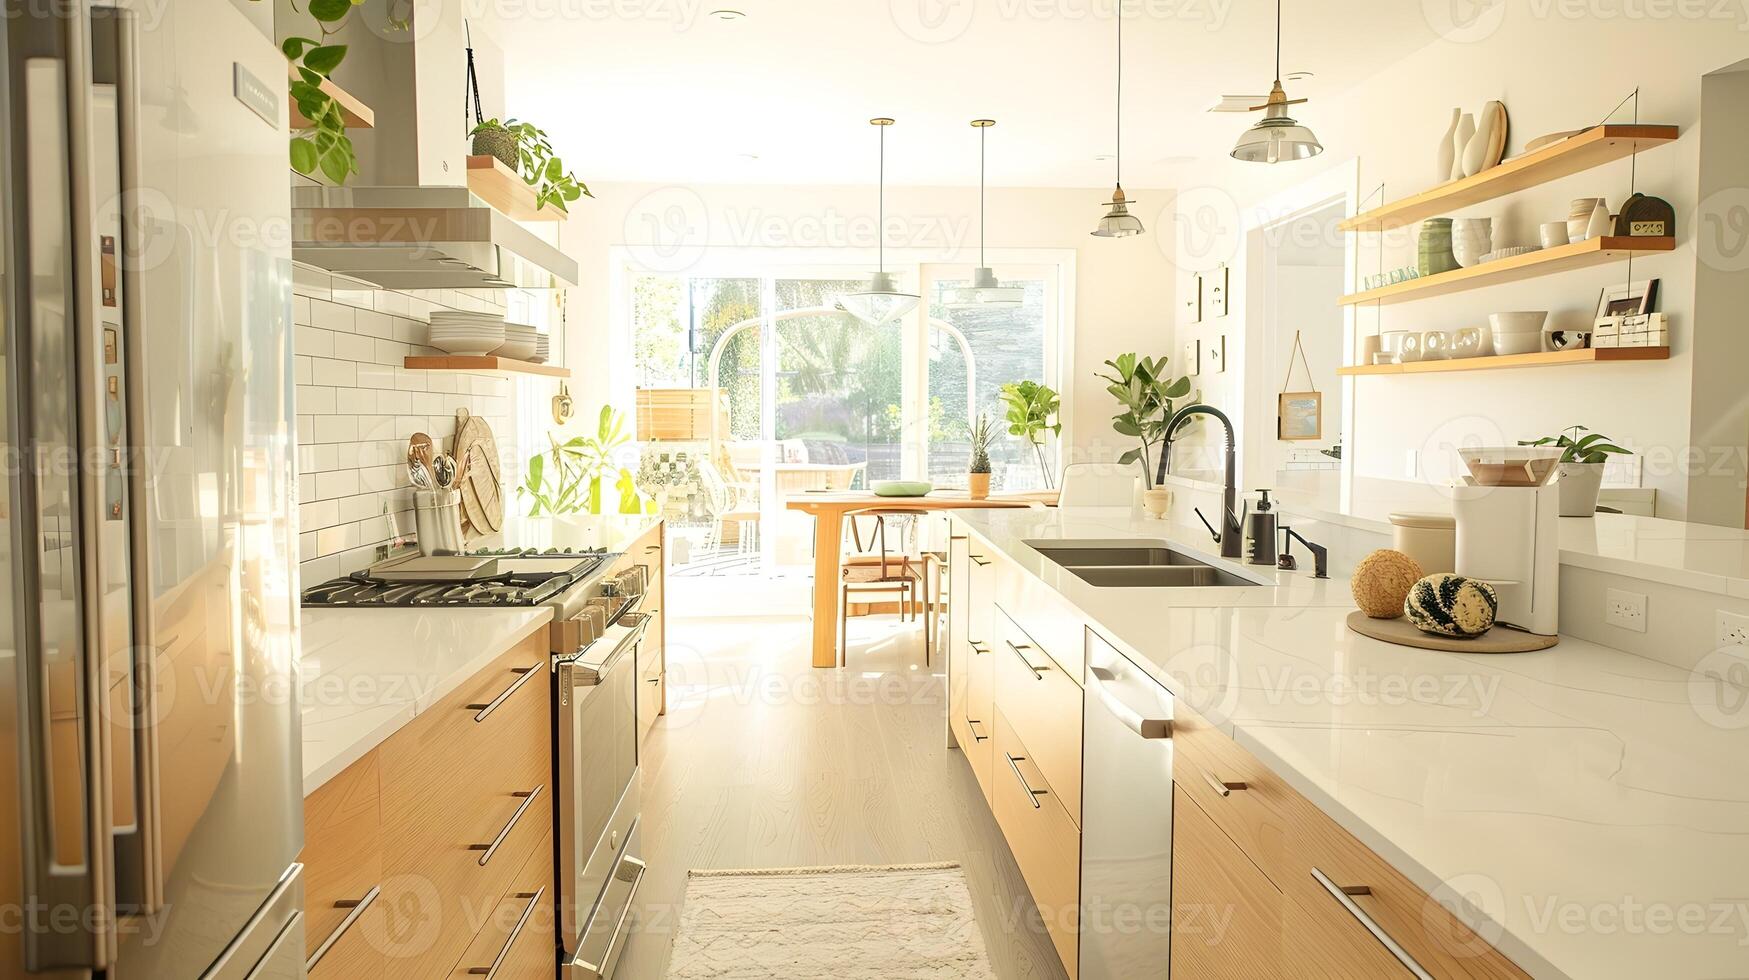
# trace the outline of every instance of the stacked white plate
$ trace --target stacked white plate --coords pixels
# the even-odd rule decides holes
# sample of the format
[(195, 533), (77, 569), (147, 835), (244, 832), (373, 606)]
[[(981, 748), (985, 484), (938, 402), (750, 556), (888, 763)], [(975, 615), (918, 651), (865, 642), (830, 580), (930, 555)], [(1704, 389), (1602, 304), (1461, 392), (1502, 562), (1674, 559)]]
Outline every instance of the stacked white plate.
[(543, 333), (536, 333), (536, 353), (529, 359), (535, 363), (546, 363), (550, 356), (550, 335)]
[(527, 361), (532, 360), (537, 352), (537, 340), (538, 334), (535, 327), (517, 324), (507, 323), (503, 325), (505, 342), (493, 352), (498, 356)]
[(504, 345), (506, 336), (505, 324), (501, 315), (463, 311), (434, 311), (429, 315), (429, 345), (450, 353), (465, 355), (484, 355)]

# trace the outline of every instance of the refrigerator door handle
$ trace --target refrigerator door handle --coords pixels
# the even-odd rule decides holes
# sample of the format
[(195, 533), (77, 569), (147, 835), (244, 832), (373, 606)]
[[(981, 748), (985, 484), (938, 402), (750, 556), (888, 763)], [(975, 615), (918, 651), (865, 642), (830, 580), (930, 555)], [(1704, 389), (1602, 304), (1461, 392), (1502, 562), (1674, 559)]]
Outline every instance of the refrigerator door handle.
[(90, 766), (84, 786), (88, 801), (88, 867), (92, 899), (91, 930), (93, 965), (101, 969), (114, 963), (118, 937), (114, 928), (113, 811), (110, 790), (113, 772), (107, 655), (110, 649), (103, 609), (102, 553), (104, 481), (98, 454), (104, 444), (102, 433), (102, 353), (95, 298), (99, 283), (94, 164), (94, 96), (91, 6), (83, 0), (61, 16), (66, 51), (71, 264), (72, 276), (67, 304), (72, 313), (78, 444), (77, 473), (81, 606), (85, 640), (81, 669), (84, 690), (85, 734), (89, 741)]
[(121, 312), (126, 452), (123, 461), (127, 483), (130, 605), (134, 644), (131, 653), (132, 717), (122, 720), (131, 725), (131, 758), (116, 761), (132, 767), (134, 777), (120, 784), (134, 787), (134, 832), (116, 838), (116, 899), (128, 914), (151, 915), (165, 906), (161, 844), (157, 662), (159, 651), (151, 562), (152, 481), (150, 471), (147, 376), (138, 262), (144, 248), (138, 195), (142, 188), (140, 157), (139, 14), (130, 7), (105, 8), (103, 12), (116, 23), (114, 71), (118, 128), (120, 245), (117, 258), (121, 282)]

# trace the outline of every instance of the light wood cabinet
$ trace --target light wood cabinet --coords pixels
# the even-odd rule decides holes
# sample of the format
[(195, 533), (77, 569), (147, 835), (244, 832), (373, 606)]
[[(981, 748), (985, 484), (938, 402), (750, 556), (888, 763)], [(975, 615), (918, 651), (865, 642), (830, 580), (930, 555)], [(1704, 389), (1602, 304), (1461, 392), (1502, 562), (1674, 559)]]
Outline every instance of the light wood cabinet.
[(1174, 791), (1173, 834), (1171, 975), (1176, 977), (1257, 980), (1290, 976), (1342, 976), (1283, 969), (1285, 897), (1180, 786)]
[(992, 737), (994, 725), (994, 585), (993, 560), (974, 543), (968, 552), (965, 598), (967, 610), (967, 647), (969, 651), (966, 698), (966, 726), (972, 737), (972, 744), (963, 747), (987, 800), (991, 799), (993, 770)]
[(968, 645), (969, 556), (967, 535), (961, 533), (948, 535), (948, 559), (946, 568), (947, 604), (946, 653), (948, 696), (948, 747), (965, 749), (974, 743), (975, 739), (966, 724), (968, 716), (968, 677), (971, 655)]
[(638, 694), (638, 738), (641, 743), (653, 729), (657, 718), (667, 712), (667, 681), (665, 652), (666, 616), (665, 582), (666, 554), (665, 523), (659, 523), (637, 539), (609, 570), (609, 575), (634, 566), (644, 568), (646, 589), (638, 610), (650, 618), (637, 652)]
[(1010, 720), (1023, 742), (1029, 747), (1035, 764), (1077, 827), (1081, 822), (1082, 745), (1083, 703), (1082, 688), (998, 606), (995, 615), (997, 639), (991, 657), (995, 663), (997, 709)]
[[(348, 910), (335, 903), (356, 901), (379, 889), (371, 902), (327, 950), (311, 974), (316, 977), (404, 977), (422, 980), (447, 975), (496, 917), (491, 914), (531, 864), (552, 871), (551, 719), (546, 630), (540, 628), (305, 799), (308, 953), (318, 949), (345, 919)], [(550, 977), (551, 955), (545, 973), (520, 975)]]
[(1057, 796), (1051, 792), (1031, 759), (1029, 751), (999, 706), (995, 713), (994, 749), (996, 768), (991, 802), (994, 814), (1059, 955), (1071, 979), (1078, 975), (1078, 945), (1080, 877), (1080, 831)]
[(472, 980), (489, 973), (510, 980), (550, 980), (554, 974), (557, 951), (557, 938), (553, 899), (552, 831), (549, 827), (540, 846), (525, 860), (509, 887), (484, 920), (474, 938), (448, 974), (451, 980)]

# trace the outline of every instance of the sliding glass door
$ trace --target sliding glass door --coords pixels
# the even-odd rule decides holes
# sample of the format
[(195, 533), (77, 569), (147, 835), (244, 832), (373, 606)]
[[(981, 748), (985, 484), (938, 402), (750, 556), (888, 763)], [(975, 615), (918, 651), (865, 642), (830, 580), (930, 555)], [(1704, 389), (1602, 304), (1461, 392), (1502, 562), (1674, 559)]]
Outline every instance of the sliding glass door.
[[(1002, 433), (992, 454), (994, 489), (1011, 491), (1041, 488), (1057, 465), (1054, 439), (1037, 448), (1007, 436), (1000, 390), (1007, 381), (1031, 380), (1057, 386), (1061, 299), (1056, 266), (1017, 266), (995, 270), (1004, 283), (1022, 286), (1023, 302), (1013, 309), (957, 308), (948, 304), (948, 290), (967, 283), (969, 266), (921, 264), (888, 268), (926, 298), (914, 314), (875, 328), (838, 309), (838, 296), (864, 287), (866, 271), (860, 266), (778, 267), (749, 262), (728, 277), (631, 276), (632, 345), (638, 367), (642, 472), (664, 471), (666, 504), (676, 533), (692, 537), (698, 573), (804, 573), (811, 568), (811, 521), (784, 506), (798, 494), (869, 487), (876, 480), (927, 479), (944, 488), (965, 486), (970, 423), (980, 414), (990, 415)], [(694, 406), (692, 427), (672, 424), (674, 404)]]

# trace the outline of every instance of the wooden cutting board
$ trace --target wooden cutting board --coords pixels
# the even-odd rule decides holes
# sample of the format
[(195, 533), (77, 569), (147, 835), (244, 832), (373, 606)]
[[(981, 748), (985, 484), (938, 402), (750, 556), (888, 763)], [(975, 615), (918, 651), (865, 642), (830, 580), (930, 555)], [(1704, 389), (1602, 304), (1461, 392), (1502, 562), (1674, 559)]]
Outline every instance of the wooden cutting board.
[(1497, 626), (1480, 636), (1467, 639), (1424, 633), (1403, 617), (1388, 620), (1370, 618), (1364, 612), (1357, 610), (1347, 616), (1347, 625), (1351, 630), (1367, 637), (1404, 646), (1458, 653), (1493, 654), (1533, 652), (1554, 646), (1558, 641), (1558, 636), (1544, 636)]
[(463, 508), (477, 533), (484, 534), (499, 531), (503, 522), (503, 509), (498, 450), (494, 434), (485, 420), (462, 409), (456, 413), (457, 425), (456, 452), (458, 459), (468, 459), (468, 464), (460, 491), (464, 501)]

